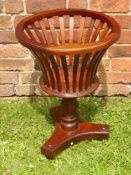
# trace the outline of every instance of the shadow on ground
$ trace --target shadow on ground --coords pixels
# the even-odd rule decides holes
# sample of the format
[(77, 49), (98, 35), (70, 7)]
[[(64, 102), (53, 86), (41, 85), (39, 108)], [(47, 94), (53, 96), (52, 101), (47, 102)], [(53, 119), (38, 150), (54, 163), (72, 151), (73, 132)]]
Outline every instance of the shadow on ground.
[[(102, 110), (103, 106), (104, 108), (106, 104), (106, 100), (105, 98), (95, 97), (91, 95), (92, 96), (81, 98), (80, 98), (76, 101), (78, 101), (78, 113), (81, 120), (89, 122), (92, 122), (92, 118), (94, 121), (94, 119), (97, 114), (98, 110)], [(56, 106), (60, 105), (61, 103), (61, 99), (53, 97), (31, 97), (30, 99), (30, 103), (33, 108), (34, 109), (39, 113), (45, 116), (48, 123), (49, 124), (54, 125), (53, 120), (50, 114), (50, 108)]]

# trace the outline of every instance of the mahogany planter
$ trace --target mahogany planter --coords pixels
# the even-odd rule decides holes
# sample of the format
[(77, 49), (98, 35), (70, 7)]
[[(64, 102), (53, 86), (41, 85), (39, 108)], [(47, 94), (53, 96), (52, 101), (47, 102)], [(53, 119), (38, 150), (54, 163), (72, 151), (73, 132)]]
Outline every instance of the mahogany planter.
[(59, 9), (55, 10), (44, 11), (28, 17), (23, 20), (17, 25), (16, 32), (16, 36), (21, 44), (30, 49), (36, 59), (37, 62), (40, 66), (42, 71), (42, 75), (39, 82), (41, 89), (50, 95), (56, 96), (62, 98), (62, 102), (61, 106), (51, 109), (51, 114), (56, 124), (56, 128), (51, 137), (41, 148), (41, 152), (49, 158), (53, 158), (65, 148), (72, 144), (82, 140), (99, 139), (107, 139), (109, 136), (109, 126), (104, 124), (98, 124), (88, 123), (80, 121), (76, 109), (77, 105), (76, 98), (86, 96), (95, 91), (99, 84), (99, 82), (96, 74), (98, 66), (103, 56), (109, 47), (119, 38), (120, 32), (120, 28), (116, 21), (110, 17), (102, 13), (98, 12), (80, 9)]

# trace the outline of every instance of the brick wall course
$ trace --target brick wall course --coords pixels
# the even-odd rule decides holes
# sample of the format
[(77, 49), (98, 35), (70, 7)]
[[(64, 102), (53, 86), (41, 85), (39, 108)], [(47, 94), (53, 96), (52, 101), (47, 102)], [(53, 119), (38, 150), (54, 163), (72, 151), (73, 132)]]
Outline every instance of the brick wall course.
[[(42, 10), (47, 10), (55, 8), (81, 8), (93, 10), (100, 11), (104, 12), (115, 18), (120, 25), (121, 29), (121, 36), (119, 40), (109, 49), (104, 58), (101, 62), (99, 67), (98, 72), (100, 79), (100, 85), (98, 89), (93, 94), (99, 96), (108, 95), (106, 96), (120, 95), (129, 96), (131, 92), (131, 28), (131, 0), (74, 0), (34, 0), (2, 0), (0, 3), (0, 97), (25, 96), (40, 95), (38, 96), (46, 95), (37, 86), (41, 71), (36, 69), (36, 64), (27, 48), (25, 48), (19, 44), (16, 38), (15, 33), (15, 28), (19, 21), (28, 16)], [(76, 18), (75, 23), (76, 28), (78, 25), (77, 20)], [(66, 26), (68, 23), (66, 21)]]

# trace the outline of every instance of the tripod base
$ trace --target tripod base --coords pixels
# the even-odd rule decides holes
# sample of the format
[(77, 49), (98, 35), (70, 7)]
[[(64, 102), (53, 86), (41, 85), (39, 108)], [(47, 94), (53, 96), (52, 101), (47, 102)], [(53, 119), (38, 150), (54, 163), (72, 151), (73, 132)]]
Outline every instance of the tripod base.
[(108, 139), (109, 137), (109, 126), (104, 124), (97, 124), (82, 122), (77, 120), (77, 128), (71, 131), (70, 130), (68, 131), (63, 129), (62, 124), (61, 115), (62, 117), (61, 105), (60, 107), (56, 107), (51, 109), (51, 114), (56, 123), (56, 127), (54, 132), (51, 137), (41, 148), (41, 152), (49, 158), (53, 158), (59, 153), (63, 150), (71, 145), (80, 141), (85, 140), (98, 139), (96, 140)]

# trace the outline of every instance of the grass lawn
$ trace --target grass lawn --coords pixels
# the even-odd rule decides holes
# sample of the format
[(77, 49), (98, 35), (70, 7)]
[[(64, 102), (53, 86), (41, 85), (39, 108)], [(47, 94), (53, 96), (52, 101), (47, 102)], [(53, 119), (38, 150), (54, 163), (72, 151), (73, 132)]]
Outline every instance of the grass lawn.
[(40, 153), (40, 147), (50, 136), (53, 131), (54, 127), (52, 119), (49, 114), (49, 108), (60, 103), (59, 99), (51, 97), (46, 97), (44, 98), (34, 98), (15, 100), (0, 100), (0, 175), (131, 175), (131, 99), (116, 97), (104, 99), (92, 97), (79, 100), (79, 106), (80, 116), (83, 120), (93, 122), (105, 123), (110, 125), (111, 132), (109, 140), (97, 141), (84, 141), (72, 146), (61, 153), (54, 160), (49, 160)]

